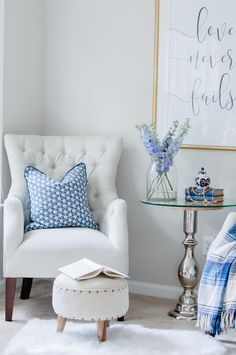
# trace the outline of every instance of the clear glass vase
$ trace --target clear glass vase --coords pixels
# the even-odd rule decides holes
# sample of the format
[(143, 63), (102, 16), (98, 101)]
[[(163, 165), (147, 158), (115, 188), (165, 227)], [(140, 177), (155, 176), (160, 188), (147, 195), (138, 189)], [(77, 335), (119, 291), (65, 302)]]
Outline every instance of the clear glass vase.
[(147, 200), (175, 200), (177, 197), (177, 172), (175, 166), (173, 162), (173, 156), (167, 153), (160, 153), (153, 156), (149, 167), (147, 172), (146, 193)]

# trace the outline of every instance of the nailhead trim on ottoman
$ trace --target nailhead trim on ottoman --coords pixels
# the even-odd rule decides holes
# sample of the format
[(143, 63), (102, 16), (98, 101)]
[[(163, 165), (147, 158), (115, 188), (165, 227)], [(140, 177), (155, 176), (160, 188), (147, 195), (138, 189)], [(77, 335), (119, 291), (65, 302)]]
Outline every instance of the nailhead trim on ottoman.
[(53, 290), (53, 297), (52, 301), (54, 310), (57, 315), (64, 318), (83, 320), (94, 320), (94, 321), (115, 319), (119, 317), (123, 316), (127, 313), (129, 305), (128, 284), (127, 280), (119, 278), (110, 278), (102, 276), (82, 281), (73, 280), (64, 274), (60, 274), (54, 281)]

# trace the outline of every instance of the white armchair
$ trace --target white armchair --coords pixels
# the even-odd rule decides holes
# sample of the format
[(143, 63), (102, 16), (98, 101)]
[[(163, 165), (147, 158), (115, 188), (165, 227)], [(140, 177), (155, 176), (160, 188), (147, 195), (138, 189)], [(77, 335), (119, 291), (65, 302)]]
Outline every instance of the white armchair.
[[(124, 273), (128, 274), (128, 237), (126, 207), (126, 202), (118, 198), (115, 183), (117, 167), (120, 157), (122, 146), (122, 139), (113, 137), (67, 137), (6, 134), (5, 143), (11, 174), (12, 184), (7, 198), (4, 204), (4, 275), (6, 279), (6, 310), (5, 317), (7, 321), (12, 320), (12, 316), (16, 283), (17, 278), (23, 278), (21, 294), (22, 299), (29, 298), (33, 278), (53, 278), (57, 276), (59, 267), (86, 257), (100, 263), (108, 265), (119, 270)], [(26, 165), (33, 165), (56, 180), (60, 180), (66, 172), (81, 161), (86, 164), (88, 179), (88, 193), (90, 206), (93, 212), (95, 219), (100, 224), (100, 230), (81, 228), (57, 228), (36, 230), (24, 233), (24, 227), (30, 220), (30, 203), (24, 176), (24, 170)]]

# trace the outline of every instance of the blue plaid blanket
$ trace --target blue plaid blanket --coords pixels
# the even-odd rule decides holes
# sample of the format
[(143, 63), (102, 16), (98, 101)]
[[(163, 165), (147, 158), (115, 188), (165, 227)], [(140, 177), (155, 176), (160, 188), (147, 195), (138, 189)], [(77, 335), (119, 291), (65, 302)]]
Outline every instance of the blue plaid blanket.
[[(234, 224), (226, 232), (223, 228), (215, 240), (210, 250), (209, 251), (207, 261), (202, 274), (198, 295), (198, 310), (197, 327), (209, 332), (214, 335), (234, 329), (236, 325), (236, 231), (235, 216), (234, 218)], [(225, 224), (227, 225), (227, 219)]]

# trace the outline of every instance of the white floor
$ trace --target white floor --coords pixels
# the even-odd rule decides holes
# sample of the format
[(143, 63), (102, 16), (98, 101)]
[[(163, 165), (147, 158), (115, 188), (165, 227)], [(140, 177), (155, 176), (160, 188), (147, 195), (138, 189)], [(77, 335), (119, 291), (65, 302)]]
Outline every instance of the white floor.
[[(17, 291), (13, 316), (14, 320), (11, 322), (4, 322), (4, 293), (0, 294), (0, 354), (2, 354), (5, 347), (8, 342), (21, 327), (31, 318), (36, 317), (43, 319), (51, 319), (55, 317), (51, 304), (51, 292), (52, 284), (48, 281), (36, 282), (32, 290), (30, 300), (19, 300), (19, 288)], [(160, 299), (145, 296), (135, 295), (130, 295), (130, 308), (126, 318), (126, 323), (141, 324), (148, 327), (163, 329), (195, 329), (195, 321), (178, 321), (172, 318), (167, 315), (168, 311), (174, 307), (176, 301)], [(236, 354), (236, 333), (230, 333), (232, 334), (216, 337), (221, 341), (230, 349), (229, 354)]]

